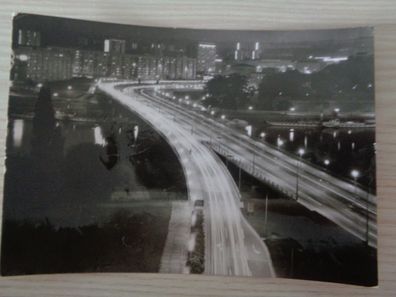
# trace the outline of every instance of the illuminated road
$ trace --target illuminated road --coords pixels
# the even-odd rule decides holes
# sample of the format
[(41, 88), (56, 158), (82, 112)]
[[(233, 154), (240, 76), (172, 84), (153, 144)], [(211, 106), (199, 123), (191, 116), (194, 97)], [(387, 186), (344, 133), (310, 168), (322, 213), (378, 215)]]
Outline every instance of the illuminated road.
[(270, 256), (264, 243), (242, 215), (240, 209), (240, 196), (238, 188), (223, 163), (210, 148), (203, 144), (191, 129), (191, 125), (186, 126), (180, 123), (177, 115), (152, 102), (146, 95), (141, 93), (143, 89), (153, 89), (153, 85), (149, 86), (131, 86), (121, 89), (116, 87), (121, 83), (100, 82), (97, 87), (122, 104), (139, 115), (161, 133), (172, 147), (178, 156), (183, 168), (186, 178), (189, 198), (192, 204), (197, 200), (204, 200), (205, 256), (205, 273), (218, 275), (261, 276), (275, 276)]
[[(367, 241), (371, 246), (376, 247), (377, 243), (376, 210), (376, 201), (374, 196), (346, 181), (341, 180), (304, 162), (300, 162), (297, 157), (291, 156), (275, 149), (261, 142), (254, 141), (245, 134), (230, 128), (223, 122), (212, 118), (206, 113), (200, 112), (189, 105), (181, 104), (177, 101), (155, 92), (153, 86), (139, 89), (140, 93), (150, 100), (151, 106), (170, 116), (182, 127), (193, 132), (196, 139), (203, 142), (235, 164), (264, 182), (277, 188), (286, 195), (292, 198), (296, 198), (297, 168), (299, 172), (299, 181), (298, 202), (310, 209), (319, 213), (362, 240)], [(162, 90), (172, 89), (176, 88), (176, 84), (169, 83), (161, 86)], [(179, 81), (178, 85), (182, 85)]]

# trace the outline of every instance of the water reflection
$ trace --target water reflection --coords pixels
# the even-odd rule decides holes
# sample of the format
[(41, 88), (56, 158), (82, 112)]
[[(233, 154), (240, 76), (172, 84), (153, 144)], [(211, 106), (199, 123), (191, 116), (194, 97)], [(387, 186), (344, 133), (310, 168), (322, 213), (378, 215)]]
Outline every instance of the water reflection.
[(99, 126), (97, 126), (93, 128), (94, 130), (94, 138), (95, 144), (102, 145), (100, 146), (105, 146), (106, 144), (106, 140), (104, 136), (103, 137), (103, 132), (101, 127)]
[[(365, 173), (359, 179), (359, 184), (368, 185), (370, 180), (374, 178), (374, 166), (375, 162), (374, 158), (375, 150), (374, 144), (375, 140), (375, 136), (374, 129), (334, 129), (330, 128), (322, 129), (316, 129), (280, 127), (269, 126), (271, 127), (260, 127), (256, 136), (258, 140), (266, 142), (294, 154), (299, 148), (303, 147), (306, 152), (304, 159), (329, 171), (336, 175), (342, 176), (350, 179), (350, 169), (356, 168)], [(375, 183), (370, 182), (371, 187), (375, 192)]]
[(14, 147), (18, 148), (21, 146), (24, 132), (24, 120), (22, 119), (15, 119), (13, 122), (13, 143)]

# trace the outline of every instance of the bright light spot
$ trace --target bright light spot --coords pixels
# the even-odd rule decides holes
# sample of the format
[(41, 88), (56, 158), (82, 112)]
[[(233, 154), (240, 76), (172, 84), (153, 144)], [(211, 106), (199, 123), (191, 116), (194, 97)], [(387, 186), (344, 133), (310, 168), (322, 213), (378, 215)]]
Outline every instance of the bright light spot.
[(283, 145), (284, 143), (285, 142), (281, 139), (279, 138), (278, 137), (277, 142), (278, 147)]
[(351, 130), (347, 130), (349, 131), (346, 133), (351, 134), (352, 134), (352, 131)]
[(339, 111), (340, 113), (340, 108), (334, 108), (334, 112), (338, 113)]
[(187, 94), (184, 98), (187, 100), (190, 98)]
[(206, 108), (205, 107), (201, 107), (201, 111), (206, 111)]
[(324, 162), (324, 163), (326, 166), (330, 164), (330, 160), (329, 159), (325, 159)]
[(72, 86), (70, 84), (67, 88), (68, 90), (72, 90)]
[(22, 54), (18, 56), (18, 59), (21, 61), (26, 61), (30, 58), (26, 55)]
[(253, 126), (249, 125), (245, 127), (245, 129), (247, 133), (247, 134), (250, 138), (252, 134), (252, 127)]
[(106, 141), (103, 135), (101, 127), (98, 126), (94, 128), (94, 134), (95, 144), (102, 145), (100, 146), (104, 146), (106, 145)]
[(289, 133), (289, 141), (292, 142), (294, 141), (294, 130), (291, 129)]
[(40, 88), (44, 85), (42, 83), (38, 83), (37, 86), (39, 88)]
[(196, 102), (195, 104), (194, 102), (193, 107), (196, 108), (197, 106)]
[(288, 110), (292, 111), (295, 111), (295, 107), (292, 107)]
[(298, 151), (298, 153), (301, 157), (305, 152), (306, 151), (302, 148), (301, 147)]
[(21, 146), (24, 128), (24, 120), (20, 119), (16, 119), (15, 121), (14, 119), (13, 136), (13, 143), (15, 147), (19, 147)]
[(248, 108), (249, 110), (253, 110), (253, 106), (249, 106)]
[(54, 97), (58, 97), (58, 93), (56, 92), (54, 93), (53, 94)]
[(211, 115), (215, 115), (215, 111), (213, 109), (210, 113)]
[(354, 179), (358, 179), (356, 178), (360, 175), (359, 171), (354, 169), (354, 170), (351, 171), (351, 175)]
[(226, 117), (223, 113), (223, 115), (221, 115), (221, 119), (223, 120), (227, 118)]
[(261, 138), (263, 138), (267, 135), (266, 134), (265, 132), (261, 132), (260, 135)]
[(196, 233), (192, 233), (188, 242), (188, 251), (190, 252), (194, 251), (196, 240)]

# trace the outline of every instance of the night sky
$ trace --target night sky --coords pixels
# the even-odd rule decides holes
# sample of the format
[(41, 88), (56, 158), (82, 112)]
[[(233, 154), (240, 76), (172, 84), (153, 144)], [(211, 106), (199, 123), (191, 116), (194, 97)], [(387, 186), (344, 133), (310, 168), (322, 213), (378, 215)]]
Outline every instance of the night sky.
[(335, 49), (350, 46), (352, 40), (366, 40), (364, 46), (368, 52), (372, 53), (372, 42), (373, 28), (363, 28), (328, 30), (281, 31), (246, 31), (224, 30), (207, 30), (149, 27), (106, 23), (54, 17), (25, 14), (18, 14), (14, 19), (13, 45), (16, 43), (18, 29), (28, 29), (41, 31), (42, 46), (81, 47), (83, 42), (86, 49), (103, 50), (103, 40), (107, 38), (116, 38), (139, 42), (143, 41), (150, 42), (179, 43), (216, 42), (219, 48), (234, 46), (237, 41), (244, 42), (253, 42), (258, 41), (262, 43), (262, 48), (318, 46), (320, 44), (327, 48), (331, 47)]

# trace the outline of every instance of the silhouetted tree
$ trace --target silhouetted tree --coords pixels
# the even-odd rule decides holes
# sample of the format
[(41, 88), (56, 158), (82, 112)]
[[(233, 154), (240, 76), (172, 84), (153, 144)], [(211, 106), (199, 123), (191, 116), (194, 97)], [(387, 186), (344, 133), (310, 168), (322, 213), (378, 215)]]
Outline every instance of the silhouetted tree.
[(206, 86), (206, 92), (210, 95), (207, 101), (210, 105), (221, 108), (228, 109), (237, 109), (245, 107), (249, 104), (249, 101), (251, 93), (248, 87), (248, 82), (246, 77), (242, 75), (238, 74), (232, 74), (228, 76), (222, 76), (220, 75), (215, 77), (209, 81)]
[(56, 123), (55, 120), (55, 112), (52, 104), (51, 93), (51, 89), (46, 85), (44, 85), (39, 92), (37, 101), (35, 107), (33, 121), (32, 144), (32, 156), (41, 158), (50, 152), (51, 145), (53, 141)]

